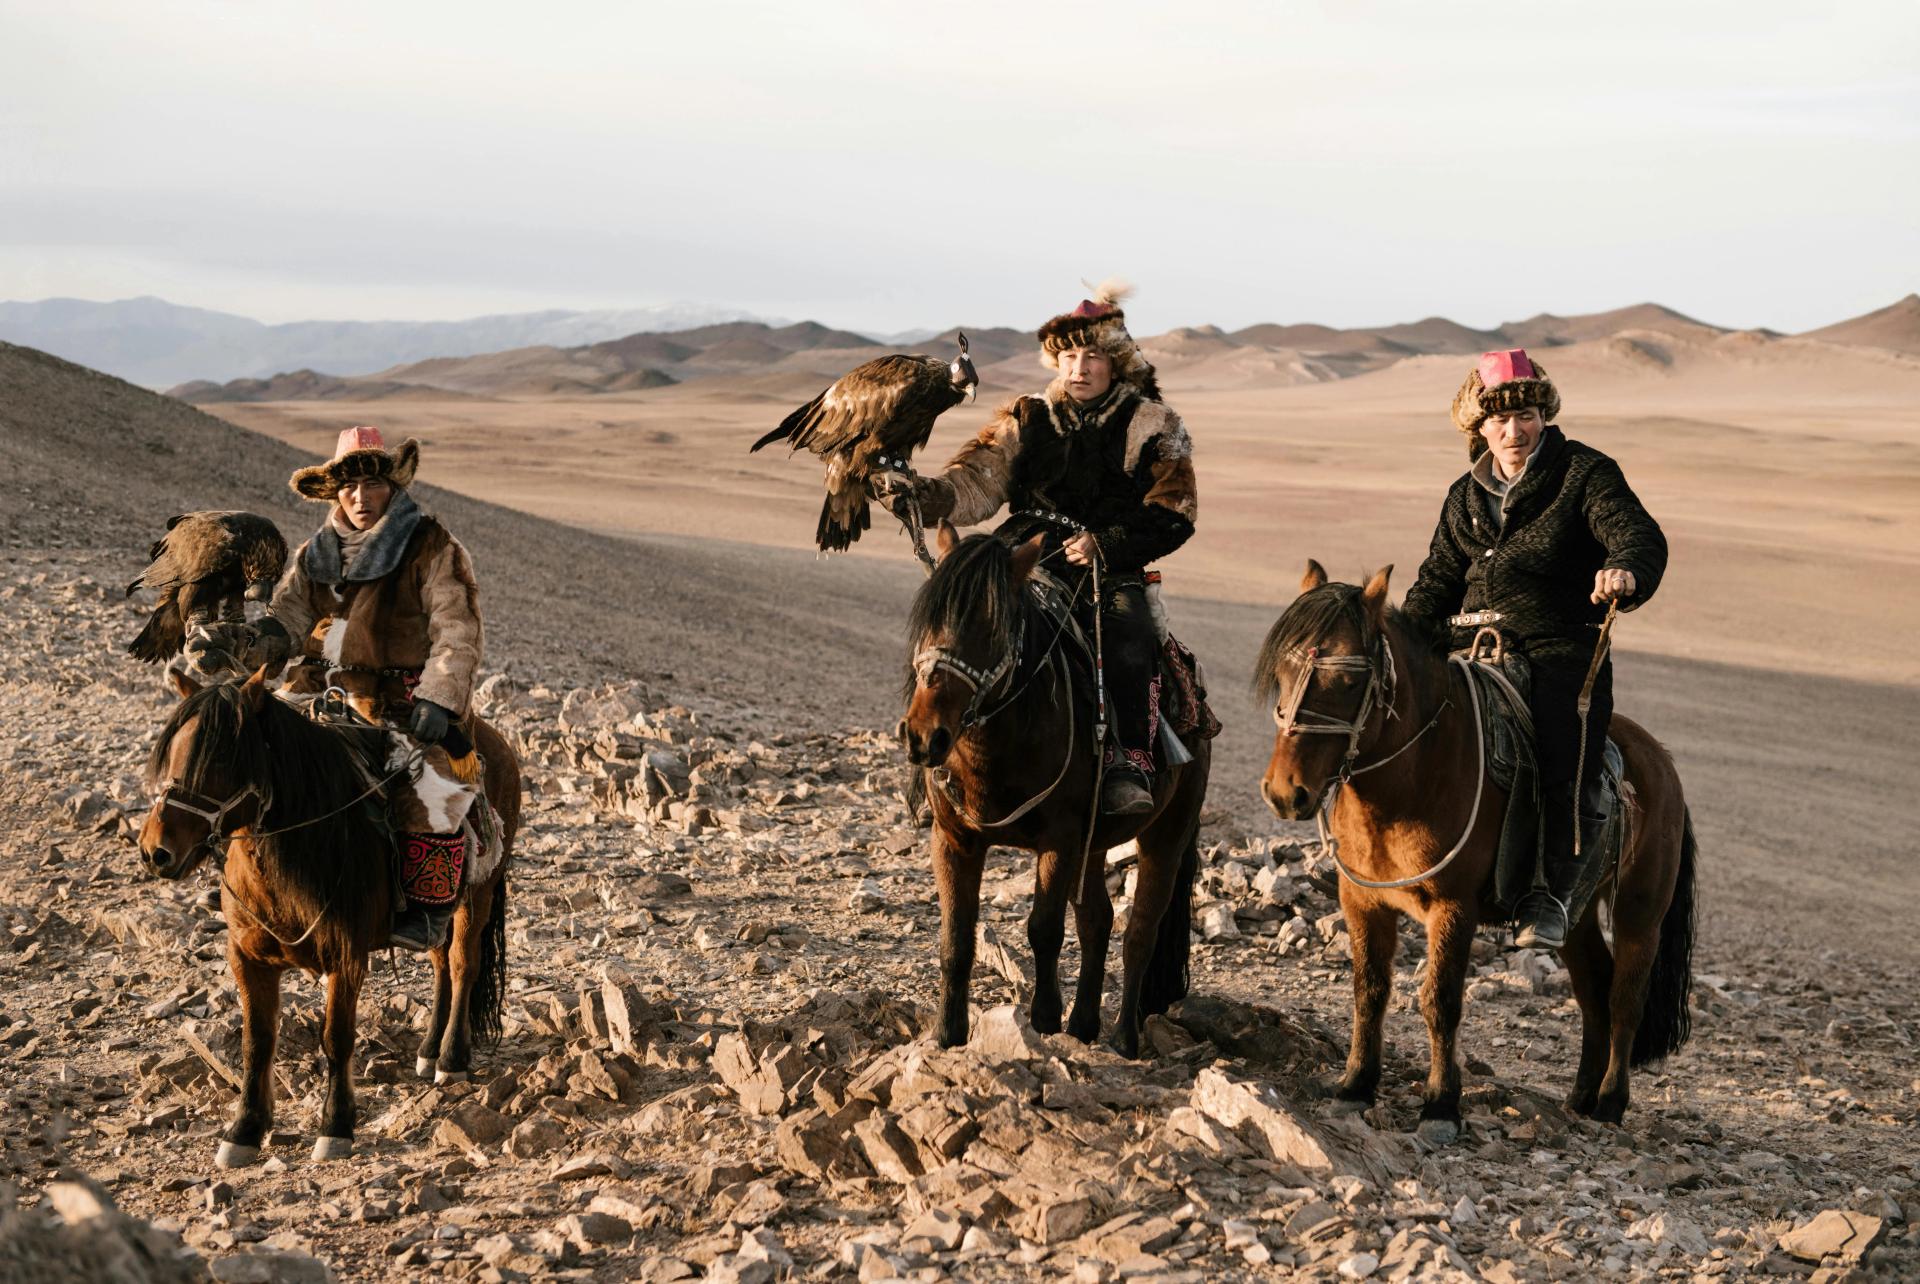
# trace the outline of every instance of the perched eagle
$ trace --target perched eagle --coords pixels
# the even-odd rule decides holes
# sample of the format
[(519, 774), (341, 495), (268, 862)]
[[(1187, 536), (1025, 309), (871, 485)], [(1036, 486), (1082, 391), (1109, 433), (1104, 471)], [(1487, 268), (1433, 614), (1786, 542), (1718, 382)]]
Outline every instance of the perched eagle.
[(127, 597), (142, 588), (160, 590), (161, 596), (142, 631), (126, 648), (135, 658), (154, 664), (180, 652), (191, 622), (238, 621), (244, 617), (243, 599), (266, 600), (280, 577), (288, 554), (287, 544), (271, 519), (244, 511), (207, 511), (177, 515), (167, 523), (167, 531), (150, 549), (151, 564), (126, 588)]
[(845, 551), (870, 525), (868, 482), (875, 473), (904, 469), (913, 452), (927, 443), (936, 417), (964, 400), (971, 400), (979, 386), (964, 333), (957, 335), (959, 354), (950, 364), (932, 356), (895, 354), (877, 358), (850, 371), (752, 445), (752, 452), (778, 440), (787, 440), (793, 449), (804, 448), (827, 460), (826, 491), (816, 537), (822, 551)]

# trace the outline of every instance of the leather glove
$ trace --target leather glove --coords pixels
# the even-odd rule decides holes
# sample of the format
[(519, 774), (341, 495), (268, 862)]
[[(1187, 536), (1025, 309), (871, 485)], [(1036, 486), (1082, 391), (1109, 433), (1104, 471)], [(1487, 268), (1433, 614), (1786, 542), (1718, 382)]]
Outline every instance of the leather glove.
[(293, 649), (292, 638), (284, 626), (274, 616), (268, 615), (263, 617), (252, 626), (255, 638), (247, 654), (246, 661), (250, 668), (271, 667), (281, 664), (290, 657)]
[(448, 710), (430, 701), (415, 699), (410, 720), (410, 733), (418, 742), (429, 746), (438, 744), (446, 737), (453, 717)]
[(951, 485), (942, 478), (912, 477), (896, 472), (886, 472), (876, 478), (875, 491), (877, 498), (888, 510), (904, 520), (907, 510), (906, 501), (910, 498), (918, 504), (923, 524), (931, 525), (950, 515), (954, 504), (954, 495)]

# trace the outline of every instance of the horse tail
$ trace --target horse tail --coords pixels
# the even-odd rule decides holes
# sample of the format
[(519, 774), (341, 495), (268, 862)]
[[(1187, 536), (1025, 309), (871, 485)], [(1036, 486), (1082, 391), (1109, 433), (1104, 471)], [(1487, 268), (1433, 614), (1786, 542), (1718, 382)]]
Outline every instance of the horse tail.
[(1200, 810), (1197, 806), (1185, 834), (1171, 897), (1161, 919), (1155, 945), (1142, 978), (1141, 1017), (1164, 1012), (1188, 994), (1193, 892), (1199, 869), (1198, 831)]
[(1659, 941), (1649, 979), (1645, 1008), (1631, 1051), (1630, 1066), (1638, 1067), (1676, 1051), (1688, 1041), (1691, 1025), (1690, 1002), (1692, 955), (1696, 921), (1695, 885), (1697, 846), (1689, 810), (1683, 811), (1683, 831), (1679, 865), (1672, 897), (1661, 923)]
[(491, 899), (491, 913), (481, 935), (479, 964), (469, 1002), (469, 1018), (475, 1037), (497, 1046), (503, 1034), (502, 1012), (507, 988), (506, 952), (506, 926), (508, 903), (508, 876), (503, 867)]

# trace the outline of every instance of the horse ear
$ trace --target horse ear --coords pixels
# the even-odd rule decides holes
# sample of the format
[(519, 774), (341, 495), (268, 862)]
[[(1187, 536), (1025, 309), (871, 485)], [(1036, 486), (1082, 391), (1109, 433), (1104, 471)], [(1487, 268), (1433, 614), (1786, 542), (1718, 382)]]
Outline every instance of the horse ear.
[(1014, 584), (1024, 583), (1037, 565), (1042, 551), (1045, 536), (1042, 532), (1015, 548), (1012, 555)]
[(1317, 560), (1309, 559), (1306, 569), (1300, 584), (1300, 590), (1303, 594), (1325, 585), (1329, 581), (1325, 570)]
[(200, 691), (201, 687), (190, 679), (186, 674), (177, 668), (169, 667), (165, 674), (167, 684), (183, 699), (189, 698)]
[(1363, 588), (1362, 599), (1369, 616), (1377, 626), (1384, 624), (1389, 582), (1393, 568), (1393, 564), (1387, 564), (1374, 573)]
[(936, 542), (939, 558), (943, 559), (951, 553), (959, 541), (959, 536), (957, 531), (950, 521), (942, 518), (936, 533)]
[(250, 710), (258, 711), (267, 695), (268, 666), (263, 665), (254, 671), (242, 686), (241, 695)]

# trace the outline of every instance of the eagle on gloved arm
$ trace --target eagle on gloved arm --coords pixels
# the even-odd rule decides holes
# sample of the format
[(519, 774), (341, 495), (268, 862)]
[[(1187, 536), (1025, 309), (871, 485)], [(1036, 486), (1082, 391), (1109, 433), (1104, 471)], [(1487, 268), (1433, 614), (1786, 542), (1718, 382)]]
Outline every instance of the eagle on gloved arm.
[(164, 660), (180, 652), (191, 622), (239, 621), (244, 618), (244, 600), (266, 601), (285, 568), (288, 546), (272, 520), (245, 511), (207, 511), (182, 514), (169, 519), (166, 533), (150, 547), (150, 566), (126, 587), (127, 597), (142, 588), (160, 590), (161, 596), (142, 631), (125, 648), (131, 655), (150, 664)]
[(904, 469), (914, 451), (926, 445), (938, 415), (975, 395), (979, 380), (970, 358), (965, 333), (957, 335), (959, 354), (951, 363), (932, 356), (895, 354), (870, 360), (846, 374), (752, 445), (751, 452), (783, 439), (795, 450), (804, 448), (826, 460), (826, 493), (815, 538), (821, 551), (844, 551), (870, 526), (869, 483), (876, 474)]

